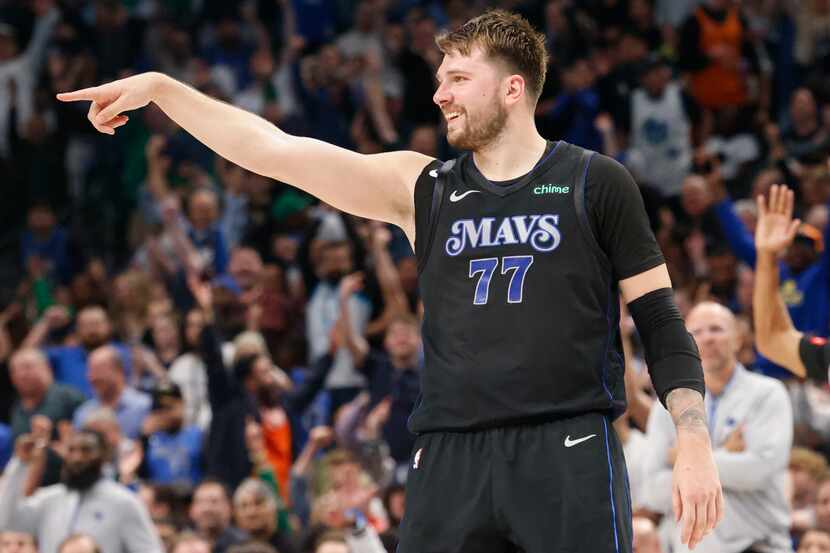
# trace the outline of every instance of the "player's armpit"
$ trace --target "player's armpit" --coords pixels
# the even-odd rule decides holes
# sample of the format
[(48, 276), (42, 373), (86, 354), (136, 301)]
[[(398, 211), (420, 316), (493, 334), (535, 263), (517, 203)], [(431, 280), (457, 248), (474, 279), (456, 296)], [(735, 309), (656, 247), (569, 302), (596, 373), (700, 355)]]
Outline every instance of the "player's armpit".
[(639, 298), (655, 290), (663, 288), (671, 288), (672, 286), (668, 271), (665, 263), (657, 266), (620, 281), (619, 284), (623, 298), (626, 303), (630, 303)]

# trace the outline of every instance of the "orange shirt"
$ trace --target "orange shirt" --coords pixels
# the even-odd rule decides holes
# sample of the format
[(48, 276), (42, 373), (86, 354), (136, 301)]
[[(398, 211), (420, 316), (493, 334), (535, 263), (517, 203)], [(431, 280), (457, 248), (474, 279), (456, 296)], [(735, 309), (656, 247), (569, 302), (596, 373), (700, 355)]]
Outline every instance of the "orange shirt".
[[(693, 95), (702, 106), (715, 109), (725, 107), (743, 105), (747, 100), (747, 93), (745, 79), (740, 67), (725, 65), (718, 61), (712, 61), (707, 67), (693, 74), (691, 81)], [(724, 21), (719, 22), (711, 18), (702, 8), (698, 8), (695, 15), (700, 28), (699, 46), (702, 52), (707, 53), (714, 48), (727, 48), (733, 51), (736, 60), (740, 59), (744, 31), (737, 8), (730, 8)]]
[(265, 443), (266, 455), (268, 462), (274, 469), (279, 486), (280, 494), (285, 502), (289, 505), (289, 482), (292, 459), (292, 439), (289, 421), (283, 411), (282, 416), (272, 417), (267, 415), (263, 417), (262, 432)]

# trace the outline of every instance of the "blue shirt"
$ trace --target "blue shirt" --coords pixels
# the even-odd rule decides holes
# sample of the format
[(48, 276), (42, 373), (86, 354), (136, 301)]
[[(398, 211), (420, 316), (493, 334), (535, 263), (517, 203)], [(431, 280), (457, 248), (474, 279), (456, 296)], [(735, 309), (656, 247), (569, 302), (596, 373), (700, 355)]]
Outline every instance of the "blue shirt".
[[(46, 353), (53, 370), (55, 381), (75, 387), (79, 390), (88, 398), (93, 397), (94, 393), (87, 377), (87, 362), (88, 352), (83, 346), (60, 346), (46, 349)], [(128, 380), (131, 373), (131, 356), (128, 349), (123, 345), (115, 343), (114, 345), (121, 354), (126, 376)]]
[[(131, 439), (139, 438), (142, 422), (151, 409), (151, 400), (150, 396), (127, 386), (123, 391), (115, 408), (115, 412), (122, 434)], [(77, 409), (73, 422), (76, 428), (81, 428), (91, 413), (103, 405), (96, 397), (88, 400)]]
[(0, 423), (0, 472), (4, 468), (11, 456), (13, 445), (12, 433), (10, 427), (4, 424)]
[(218, 225), (214, 225), (204, 231), (198, 231), (192, 227), (188, 227), (188, 236), (199, 254), (209, 263), (213, 270), (213, 275), (217, 276), (225, 273), (229, 260), (229, 256), (226, 241), (222, 232)]
[(22, 233), (21, 240), (22, 260), (25, 268), (30, 257), (37, 256), (47, 263), (47, 274), (56, 281), (65, 284), (71, 280), (72, 274), (72, 266), (70, 261), (67, 232), (62, 227), (56, 227), (45, 240), (41, 240), (28, 230)]
[(175, 435), (164, 432), (157, 432), (149, 437), (145, 455), (145, 461), (149, 480), (158, 484), (185, 484), (192, 486), (198, 483), (202, 478), (201, 463), (203, 436), (202, 430), (195, 426), (191, 426), (183, 429)]

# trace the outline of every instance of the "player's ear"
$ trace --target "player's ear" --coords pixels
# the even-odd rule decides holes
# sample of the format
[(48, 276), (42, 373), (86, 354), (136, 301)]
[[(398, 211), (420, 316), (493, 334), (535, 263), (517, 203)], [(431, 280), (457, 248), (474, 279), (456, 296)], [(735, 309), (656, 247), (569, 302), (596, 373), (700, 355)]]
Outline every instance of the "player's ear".
[(505, 99), (506, 103), (511, 104), (517, 103), (523, 99), (526, 93), (525, 80), (521, 75), (515, 74), (510, 74), (505, 81)]

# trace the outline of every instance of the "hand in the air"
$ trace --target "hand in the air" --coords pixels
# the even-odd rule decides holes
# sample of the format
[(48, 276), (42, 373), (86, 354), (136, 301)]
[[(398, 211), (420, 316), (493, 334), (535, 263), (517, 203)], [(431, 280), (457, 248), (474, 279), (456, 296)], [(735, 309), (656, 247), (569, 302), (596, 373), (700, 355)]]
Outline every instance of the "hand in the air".
[(147, 72), (114, 81), (103, 85), (57, 94), (57, 99), (64, 102), (79, 101), (90, 101), (91, 105), (88, 114), (88, 118), (95, 128), (100, 132), (111, 135), (115, 134), (115, 129), (127, 123), (129, 117), (121, 113), (144, 107), (152, 101), (154, 92), (159, 84), (161, 75), (153, 72)]
[(768, 202), (762, 195), (757, 197), (758, 213), (755, 235), (755, 246), (759, 253), (779, 254), (787, 248), (794, 238), (801, 220), (792, 220), (794, 198), (793, 192), (782, 185), (774, 185), (770, 188)]

